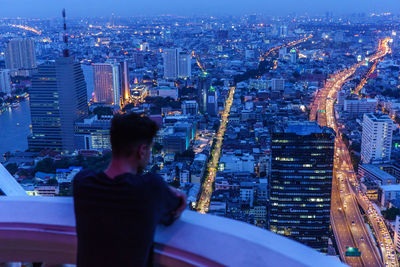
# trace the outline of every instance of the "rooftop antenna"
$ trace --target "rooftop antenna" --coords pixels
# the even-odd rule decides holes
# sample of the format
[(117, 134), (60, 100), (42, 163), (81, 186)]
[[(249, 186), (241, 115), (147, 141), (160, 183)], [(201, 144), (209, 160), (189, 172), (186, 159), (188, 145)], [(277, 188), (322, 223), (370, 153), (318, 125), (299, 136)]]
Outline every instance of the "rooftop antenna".
[(66, 16), (65, 7), (62, 11), (63, 23), (64, 34), (63, 36), (64, 46), (63, 53), (63, 57), (69, 57), (70, 53), (69, 54), (68, 43), (68, 39), (66, 31), (67, 30), (66, 23)]

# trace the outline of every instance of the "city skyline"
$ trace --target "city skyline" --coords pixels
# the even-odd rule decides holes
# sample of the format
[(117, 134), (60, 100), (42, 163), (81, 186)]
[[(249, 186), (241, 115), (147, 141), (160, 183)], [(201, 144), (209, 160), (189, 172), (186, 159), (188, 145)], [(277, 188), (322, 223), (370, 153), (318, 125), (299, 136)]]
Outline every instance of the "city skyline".
[[(173, 233), (166, 245), (173, 247), (172, 239), (203, 258), (231, 266), (229, 254), (221, 253), (217, 240), (225, 248), (232, 238), (213, 233), (215, 222), (207, 214), (225, 217), (223, 228), (233, 235), (240, 232), (253, 243), (257, 227), (265, 234), (275, 233), (329, 255), (341, 267), (339, 260), (353, 267), (400, 266), (400, 12), (396, 13), (400, 4), (392, 0), (380, 3), (370, 0), (339, 1), (333, 4), (315, 0), (247, 1), (184, 2), (180, 0), (133, 3), (124, 0), (51, 3), (47, 0), (38, 0), (33, 7), (26, 0), (13, 2), (0, 0), (7, 9), (7, 18), (0, 17), (0, 188), (0, 197), (14, 205), (13, 195), (24, 194), (22, 205), (27, 208), (34, 196), (45, 196), (49, 199), (34, 208), (36, 216), (44, 210), (50, 224), (74, 218), (72, 197), (77, 191), (75, 176), (83, 170), (99, 173), (106, 172), (117, 154), (116, 141), (123, 151), (119, 158), (131, 165), (136, 145), (145, 144), (149, 163), (132, 170), (132, 175), (155, 174), (165, 183), (187, 195), (187, 210), (180, 223), (167, 229), (179, 228), (189, 216), (203, 216), (205, 222), (196, 221), (209, 236), (197, 237), (193, 244), (204, 241), (218, 247), (204, 246), (200, 249)], [(46, 248), (38, 258), (25, 258), (23, 243), (12, 248), (17, 257), (2, 258), (4, 246), (0, 248), (0, 261), (33, 261), (52, 262)], [(271, 258), (261, 259), (254, 253), (253, 246), (245, 244), (242, 255), (250, 262), (239, 266), (277, 265)], [(319, 263), (305, 252), (272, 246), (281, 254), (288, 249), (290, 256), (304, 256), (303, 266), (337, 266)], [(127, 122), (133, 129), (120, 130), (127, 137), (114, 135), (119, 118), (136, 118)], [(145, 128), (152, 133), (152, 147), (143, 137)], [(34, 223), (34, 216), (24, 212), (23, 222)], [(19, 219), (10, 218), (6, 226), (19, 227)], [(3, 231), (0, 218), (0, 241), (9, 236), (9, 230)], [(201, 250), (206, 247), (218, 252), (210, 258)], [(68, 211), (59, 205), (60, 199), (69, 199)], [(62, 253), (72, 255), (75, 247), (62, 247)], [(260, 244), (273, 244), (273, 238), (259, 238)], [(117, 191), (100, 189), (113, 199)], [(61, 260), (57, 254), (57, 263), (75, 263), (74, 259)], [(53, 212), (46, 204), (56, 205), (61, 212)], [(5, 215), (10, 207), (2, 204), (0, 209)], [(244, 227), (234, 226), (235, 221), (245, 222)], [(42, 231), (35, 242), (44, 240)], [(246, 224), (254, 225), (253, 230), (246, 229)], [(71, 227), (69, 241), (75, 230)], [(110, 235), (107, 230), (96, 231)], [(17, 184), (20, 192), (13, 192)]]
[[(56, 17), (62, 8), (67, 8), (70, 17), (78, 17), (85, 16), (89, 17), (104, 16), (110, 16), (112, 12), (117, 16), (160, 15), (178, 15), (182, 16), (205, 15), (240, 15), (254, 13), (280, 16), (295, 13), (300, 15), (304, 14), (315, 15), (323, 15), (327, 12), (332, 12), (336, 15), (340, 15), (356, 13), (378, 13), (387, 12), (396, 13), (400, 7), (400, 2), (393, 0), (387, 0), (384, 6), (380, 1), (373, 0), (355, 0), (351, 1), (339, 0), (332, 4), (326, 3), (316, 0), (302, 0), (301, 2), (294, 0), (286, 0), (273, 2), (269, 1), (262, 3), (257, 0), (248, 0), (245, 5), (240, 1), (230, 1), (226, 0), (214, 1), (206, 0), (199, 2), (192, 1), (174, 0), (170, 1), (152, 0), (144, 2), (131, 2), (126, 0), (108, 1), (99, 1), (89, 0), (82, 4), (82, 2), (75, 0), (60, 3), (55, 1), (43, 0), (36, 1), (33, 7), (30, 0), (20, 0), (16, 1), (6, 0), (2, 0), (0, 3), (8, 8), (0, 11), (0, 17), (31, 17), (33, 18)], [(46, 9), (38, 8), (46, 5)]]

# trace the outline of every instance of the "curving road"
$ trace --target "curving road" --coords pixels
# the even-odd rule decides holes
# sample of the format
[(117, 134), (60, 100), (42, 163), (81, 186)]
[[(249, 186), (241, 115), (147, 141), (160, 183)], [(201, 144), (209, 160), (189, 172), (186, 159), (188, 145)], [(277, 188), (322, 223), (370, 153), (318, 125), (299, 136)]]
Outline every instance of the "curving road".
[[(335, 153), (335, 161), (332, 191), (331, 214), (331, 221), (341, 257), (347, 263), (352, 266), (381, 266), (385, 263), (386, 266), (398, 266), (397, 259), (391, 255), (393, 248), (393, 243), (387, 232), (386, 226), (379, 219), (379, 214), (374, 208), (367, 198), (361, 194), (351, 161), (349, 152), (342, 139), (343, 138), (336, 138)], [(319, 125), (333, 128), (336, 132), (338, 137), (341, 137), (339, 130), (341, 126), (335, 120), (334, 103), (337, 97), (337, 93), (346, 81), (364, 62), (361, 62), (349, 68), (332, 75), (327, 81), (325, 87), (319, 91), (311, 107), (310, 120), (317, 120)], [(383, 262), (375, 243), (369, 233), (359, 209), (359, 202), (362, 207), (367, 208), (368, 217), (383, 248)], [(379, 60), (392, 51), (388, 45), (390, 38), (386, 38), (380, 41), (378, 51), (369, 59), (373, 61)], [(361, 250), (361, 258), (357, 259), (344, 256), (345, 252), (346, 246), (357, 247)]]

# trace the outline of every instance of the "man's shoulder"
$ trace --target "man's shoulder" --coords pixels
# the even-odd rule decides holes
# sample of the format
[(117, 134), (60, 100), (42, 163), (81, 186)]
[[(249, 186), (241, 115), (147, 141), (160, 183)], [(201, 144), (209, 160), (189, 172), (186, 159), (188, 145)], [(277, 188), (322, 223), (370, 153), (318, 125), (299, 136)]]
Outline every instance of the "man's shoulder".
[(73, 179), (73, 182), (76, 183), (89, 179), (89, 178), (98, 176), (99, 174), (95, 172), (92, 170), (87, 170), (85, 169), (76, 174)]
[(155, 173), (150, 173), (150, 172), (143, 175), (143, 178), (148, 181), (153, 185), (158, 186), (163, 185), (165, 183), (163, 179), (159, 174)]

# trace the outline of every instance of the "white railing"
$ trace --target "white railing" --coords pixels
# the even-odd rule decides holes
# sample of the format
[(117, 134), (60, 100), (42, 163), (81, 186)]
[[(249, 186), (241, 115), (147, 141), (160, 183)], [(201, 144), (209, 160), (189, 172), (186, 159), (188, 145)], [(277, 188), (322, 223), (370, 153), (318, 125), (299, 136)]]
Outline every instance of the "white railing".
[[(163, 266), (317, 266), (344, 266), (337, 258), (325, 256), (312, 249), (294, 241), (248, 224), (220, 217), (195, 213), (187, 210), (181, 218), (171, 226), (167, 227), (162, 226), (158, 227), (155, 237), (155, 262)], [(46, 262), (48, 266), (54, 264), (75, 264), (76, 243), (75, 224), (72, 199), (65, 197), (8, 197), (2, 196), (0, 200), (0, 262)]]
[(0, 162), (0, 193), (1, 191), (4, 195), (11, 196), (27, 196), (27, 194), (23, 188), (21, 186), (15, 179)]

